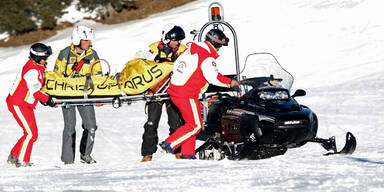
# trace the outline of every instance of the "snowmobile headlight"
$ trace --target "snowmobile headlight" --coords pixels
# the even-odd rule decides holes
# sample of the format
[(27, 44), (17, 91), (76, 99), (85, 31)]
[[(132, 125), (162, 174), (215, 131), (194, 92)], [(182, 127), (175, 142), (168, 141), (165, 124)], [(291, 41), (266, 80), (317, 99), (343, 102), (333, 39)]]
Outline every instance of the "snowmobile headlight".
[(263, 100), (279, 100), (288, 99), (289, 97), (288, 92), (286, 91), (281, 90), (279, 91), (262, 91), (258, 92), (258, 97)]
[(298, 120), (289, 120), (291, 121), (286, 121), (285, 120), (284, 125), (295, 125), (302, 124), (302, 121)]

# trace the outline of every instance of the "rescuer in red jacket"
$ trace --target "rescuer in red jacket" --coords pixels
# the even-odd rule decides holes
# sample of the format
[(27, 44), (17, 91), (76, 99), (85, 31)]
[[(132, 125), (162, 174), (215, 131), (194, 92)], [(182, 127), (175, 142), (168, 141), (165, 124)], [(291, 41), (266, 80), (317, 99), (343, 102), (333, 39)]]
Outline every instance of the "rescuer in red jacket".
[[(163, 103), (165, 106), (168, 118), (169, 132), (171, 134), (179, 127), (183, 124), (180, 113), (178, 112), (178, 108), (170, 101), (148, 101), (146, 106), (148, 117), (147, 121), (144, 125), (143, 141), (141, 148), (141, 153), (143, 157), (141, 162), (147, 162), (152, 160), (153, 154), (157, 151), (158, 139), (158, 126), (161, 118)], [(174, 62), (178, 57), (186, 48), (181, 42), (185, 37), (185, 32), (181, 27), (174, 24), (168, 24), (163, 28), (161, 40), (150, 45), (150, 51), (138, 52), (139, 53), (138, 57), (143, 59), (156, 61), (157, 63), (168, 62)], [(161, 81), (149, 90), (149, 94), (164, 93), (167, 91), (169, 79), (167, 77), (166, 82)], [(175, 156), (177, 159), (180, 153), (176, 152)]]
[(195, 148), (196, 136), (200, 131), (202, 127), (201, 108), (198, 98), (199, 94), (204, 93), (208, 87), (208, 83), (224, 87), (234, 87), (240, 84), (236, 81), (224, 76), (217, 71), (216, 64), (216, 60), (218, 57), (217, 51), (223, 46), (228, 46), (228, 39), (222, 31), (218, 29), (211, 29), (206, 35), (205, 41), (201, 43), (187, 43), (187, 49), (178, 58), (174, 63), (173, 74), (171, 78), (171, 83), (168, 92), (172, 101), (179, 109), (185, 122), (185, 124), (179, 128), (164, 141), (159, 145), (168, 152), (174, 153), (174, 150), (181, 145), (181, 159), (196, 159), (195, 154)]
[(51, 47), (40, 43), (36, 43), (31, 46), (30, 51), (30, 56), (28, 61), (19, 73), (6, 99), (7, 105), (9, 110), (13, 115), (17, 122), (23, 130), (24, 134), (18, 141), (11, 151), (7, 161), (12, 164), (16, 165), (16, 167), (25, 166), (31, 166), (30, 159), (33, 143), (37, 140), (38, 134), (34, 112), (35, 107), (38, 101), (41, 101), (44, 105), (55, 106), (54, 102), (50, 96), (40, 91), (40, 90), (44, 84), (44, 72), (46, 68), (48, 58), (52, 53)]

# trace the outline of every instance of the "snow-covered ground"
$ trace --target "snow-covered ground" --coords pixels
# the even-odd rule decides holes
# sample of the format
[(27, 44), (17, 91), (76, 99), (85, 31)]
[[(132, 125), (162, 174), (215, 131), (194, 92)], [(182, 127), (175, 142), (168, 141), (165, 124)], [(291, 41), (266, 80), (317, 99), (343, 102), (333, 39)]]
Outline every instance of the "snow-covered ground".
[[(18, 70), (25, 64), (28, 54), (28, 46), (0, 48), (0, 82), (2, 90), (0, 94), (0, 191), (384, 191), (384, 185), (384, 117), (384, 88), (384, 13), (382, 9), (384, 2), (377, 0), (264, 0), (260, 1), (248, 0), (235, 1), (231, 0), (219, 0), (225, 10), (225, 18), (236, 30), (239, 42), (240, 62), (244, 63), (246, 55), (255, 52), (272, 52), (280, 62), (295, 78), (294, 90), (300, 88), (307, 90), (307, 96), (298, 98), (299, 102), (311, 107), (319, 117), (319, 137), (336, 136), (339, 149), (344, 143), (345, 132), (350, 131), (357, 137), (358, 145), (353, 156), (321, 156), (325, 151), (318, 144), (308, 144), (300, 148), (289, 150), (285, 155), (258, 161), (203, 161), (177, 160), (158, 151), (155, 155), (155, 161), (140, 164), (140, 149), (143, 130), (142, 126), (146, 120), (143, 103), (136, 103), (116, 110), (109, 106), (96, 108), (98, 127), (93, 155), (98, 162), (93, 165), (80, 164), (78, 150), (75, 165), (63, 166), (60, 160), (63, 120), (61, 110), (38, 106), (36, 113), (39, 130), (39, 138), (34, 147), (31, 160), (36, 165), (29, 168), (16, 168), (7, 164), (6, 159), (11, 149), (22, 134), (21, 130), (6, 108), (5, 98)], [(186, 41), (192, 40), (189, 30), (200, 29), (208, 19), (207, 8), (212, 1), (200, 0), (181, 7), (140, 20), (116, 25), (105, 25), (90, 23), (96, 30), (96, 39), (94, 46), (100, 56), (110, 62), (114, 71), (120, 71), (128, 60), (132, 59), (136, 51), (144, 49), (152, 42), (160, 39), (161, 28), (167, 23), (171, 22), (182, 26), (187, 33)], [(54, 53), (49, 60), (49, 69), (52, 69), (59, 50), (70, 44), (71, 29), (66, 29), (44, 42), (53, 47)], [(234, 73), (233, 47), (221, 49), (220, 68), (227, 73)], [(167, 136), (166, 112), (164, 113), (159, 129), (160, 141)], [(82, 131), (78, 120), (78, 140)]]

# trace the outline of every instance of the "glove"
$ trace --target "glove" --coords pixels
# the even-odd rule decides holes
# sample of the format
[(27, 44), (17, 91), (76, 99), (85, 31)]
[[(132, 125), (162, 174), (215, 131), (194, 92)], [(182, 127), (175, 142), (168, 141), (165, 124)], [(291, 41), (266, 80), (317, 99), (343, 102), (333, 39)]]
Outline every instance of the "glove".
[(142, 51), (138, 51), (135, 55), (135, 59), (136, 58), (147, 60), (151, 60), (153, 61), (156, 56), (157, 55), (148, 51), (140, 50)]
[(54, 107), (56, 104), (53, 99), (52, 96), (49, 96), (49, 98), (47, 102), (45, 104), (51, 107)]
[(89, 60), (87, 59), (83, 59), (79, 62), (75, 62), (72, 67), (72, 70), (75, 71), (79, 72), (81, 69), (84, 63), (89, 63)]
[(236, 85), (237, 86), (232, 87), (236, 92), (241, 93), (241, 89), (240, 86)]
[(269, 84), (272, 86), (281, 87), (281, 85), (279, 81), (275, 80), (271, 80), (270, 82), (269, 80)]
[(166, 62), (170, 62), (168, 59), (164, 58), (162, 58), (158, 55), (157, 55), (154, 60), (155, 62), (159, 63)]
[(235, 80), (232, 80), (231, 82), (231, 86), (235, 91), (240, 92), (241, 92), (241, 90), (239, 82)]

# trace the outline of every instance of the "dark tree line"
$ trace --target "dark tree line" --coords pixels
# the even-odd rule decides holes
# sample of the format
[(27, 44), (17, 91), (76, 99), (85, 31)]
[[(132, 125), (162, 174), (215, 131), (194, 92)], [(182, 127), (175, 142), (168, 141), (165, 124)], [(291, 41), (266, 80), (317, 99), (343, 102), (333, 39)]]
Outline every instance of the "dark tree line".
[[(56, 21), (64, 14), (63, 10), (69, 6), (70, 6), (73, 0), (0, 0), (0, 33), (7, 32), (12, 35), (16, 35), (21, 34), (39, 29), (52, 29), (57, 26)], [(136, 7), (136, 0), (79, 0), (77, 7), (78, 9), (82, 9), (86, 11), (100, 10), (98, 12), (101, 18), (106, 18), (111, 14), (120, 12), (125, 9), (130, 9)]]

